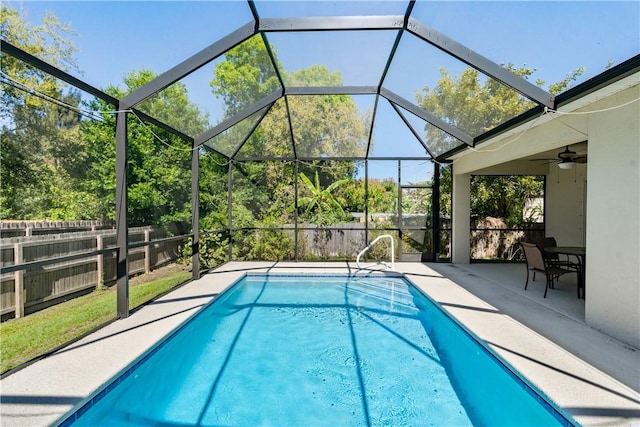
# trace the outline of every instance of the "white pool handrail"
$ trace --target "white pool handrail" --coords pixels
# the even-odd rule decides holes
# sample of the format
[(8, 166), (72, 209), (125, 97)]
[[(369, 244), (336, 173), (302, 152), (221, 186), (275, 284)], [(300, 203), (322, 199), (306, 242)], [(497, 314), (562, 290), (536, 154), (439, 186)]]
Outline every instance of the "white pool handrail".
[[(394, 246), (394, 241), (392, 235), (384, 234), (386, 235), (381, 235), (376, 238), (366, 247), (357, 255), (356, 264), (359, 269), (366, 269), (380, 264), (384, 265), (387, 270), (391, 269), (391, 270), (395, 269), (394, 262), (395, 257)], [(383, 238), (389, 238), (391, 242), (391, 267), (385, 262), (378, 262), (371, 264), (363, 266), (360, 265), (360, 257), (366, 252), (378, 241)]]

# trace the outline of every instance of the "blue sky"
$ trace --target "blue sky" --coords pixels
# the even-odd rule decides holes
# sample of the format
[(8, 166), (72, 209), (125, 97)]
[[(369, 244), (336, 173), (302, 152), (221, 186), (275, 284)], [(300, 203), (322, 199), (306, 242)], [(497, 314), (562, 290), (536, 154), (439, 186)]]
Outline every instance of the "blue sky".
[[(559, 2), (451, 1), (447, 2), (418, 1), (412, 16), (497, 63), (513, 62), (517, 65), (525, 64), (538, 70), (535, 75), (549, 82), (557, 81), (579, 66), (586, 67), (585, 78), (603, 71), (609, 60), (618, 63), (640, 52), (640, 1), (611, 2), (579, 1)], [(245, 1), (222, 2), (218, 1), (17, 1), (9, 0), (8, 4), (25, 9), (29, 21), (40, 24), (43, 12), (49, 9), (79, 32), (72, 40), (80, 50), (78, 61), (85, 80), (97, 86), (120, 83), (123, 75), (132, 70), (144, 67), (160, 73), (207, 46), (252, 18)], [(393, 40), (394, 32), (358, 32), (354, 33), (280, 33), (267, 35), (277, 50), (283, 64), (291, 71), (320, 62), (342, 72), (346, 84), (374, 84)], [(257, 1), (257, 8), (262, 15), (277, 17), (290, 15), (389, 14), (403, 13), (405, 1), (371, 2)], [(422, 43), (412, 43), (424, 45), (424, 52), (411, 49), (395, 64), (400, 70), (386, 82), (399, 92), (410, 93), (421, 86), (432, 83), (438, 74), (426, 75), (429, 70), (437, 71), (439, 63), (426, 67), (430, 48)]]
[[(541, 78), (548, 84), (558, 81), (579, 66), (586, 67), (581, 82), (603, 71), (609, 62), (616, 64), (640, 53), (640, 1), (570, 1), (566, 2), (484, 1), (418, 1), (411, 16), (497, 63), (511, 62), (518, 66), (526, 65), (536, 69), (533, 79)], [(132, 70), (146, 68), (160, 74), (253, 19), (245, 1), (21, 1), (10, 0), (6, 3), (27, 13), (27, 21), (40, 25), (44, 11), (52, 11), (79, 34), (71, 39), (80, 50), (77, 57), (82, 79), (95, 86), (102, 88), (110, 84), (122, 86), (122, 77)], [(267, 35), (288, 72), (323, 62), (333, 71), (341, 71), (345, 85), (376, 85), (395, 36), (395, 31), (380, 32), (302, 33), (271, 33)], [(412, 36), (405, 34), (384, 86), (412, 101), (423, 86), (436, 86), (440, 66), (445, 66), (455, 75), (466, 67)], [(295, 1), (256, 2), (258, 10), (263, 17), (402, 14), (407, 6), (405, 1), (368, 2), (360, 1)], [(220, 104), (211, 94), (208, 84), (212, 77), (214, 64), (210, 64), (185, 79), (192, 101), (210, 113), (213, 124), (220, 113)], [(363, 100), (361, 108), (371, 105), (370, 99)]]
[[(492, 1), (448, 2), (418, 1), (412, 15), (419, 20), (494, 61), (528, 65), (537, 68), (543, 78), (550, 79), (567, 73), (578, 66), (585, 66), (588, 74), (594, 75), (603, 69), (609, 59), (618, 62), (640, 52), (640, 1), (613, 2), (579, 1), (557, 2)], [(71, 25), (79, 34), (73, 40), (80, 49), (80, 66), (88, 79), (99, 85), (111, 82), (134, 67), (146, 66), (157, 71), (162, 71), (193, 54), (252, 18), (244, 1), (22, 1), (9, 0), (8, 4), (24, 8), (30, 22), (39, 23), (45, 10), (49, 10)], [(356, 1), (352, 2), (287, 1), (265, 2), (257, 1), (258, 10), (266, 16), (302, 15), (305, 10), (312, 15), (360, 13), (360, 5), (370, 3), (378, 6), (364, 6), (363, 14), (401, 14), (407, 4), (403, 1), (371, 2)], [(294, 67), (307, 63), (304, 50), (290, 50), (287, 45), (279, 49), (281, 56), (291, 52), (289, 59)], [(338, 49), (334, 41), (314, 35), (305, 35), (304, 43), (323, 43), (334, 51)], [(359, 42), (341, 32), (340, 37), (357, 46)], [(288, 38), (281, 34), (272, 34), (274, 43)], [(380, 46), (375, 42), (368, 52), (375, 52)], [(290, 38), (295, 49), (295, 39)]]

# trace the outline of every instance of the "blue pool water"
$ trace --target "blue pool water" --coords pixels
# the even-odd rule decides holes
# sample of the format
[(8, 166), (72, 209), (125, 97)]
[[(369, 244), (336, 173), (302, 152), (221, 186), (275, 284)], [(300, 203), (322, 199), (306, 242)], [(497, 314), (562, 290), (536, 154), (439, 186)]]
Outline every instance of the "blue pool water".
[(306, 426), (431, 425), (435, 426), (490, 425), (529, 425), (534, 426), (573, 425), (573, 421), (564, 417), (432, 302), (401, 277), (361, 278), (330, 276), (308, 276), (248, 275), (194, 316), (186, 323), (63, 420), (61, 425), (100, 426), (147, 425), (152, 426)]

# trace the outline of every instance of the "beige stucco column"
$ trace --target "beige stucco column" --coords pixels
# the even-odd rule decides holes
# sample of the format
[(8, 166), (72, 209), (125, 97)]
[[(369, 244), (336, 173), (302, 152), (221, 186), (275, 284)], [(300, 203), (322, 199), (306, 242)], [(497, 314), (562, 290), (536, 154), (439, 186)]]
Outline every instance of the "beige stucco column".
[[(640, 86), (636, 86), (590, 106), (591, 111), (597, 109), (601, 112), (589, 116), (589, 150), (587, 195), (586, 288), (585, 317), (588, 324), (640, 349), (640, 140), (640, 103), (637, 99), (640, 95)], [(618, 107), (635, 99), (636, 101), (622, 107)]]
[(470, 174), (455, 174), (455, 164), (453, 170), (452, 219), (453, 236), (452, 237), (452, 263), (468, 264), (470, 261), (470, 232), (469, 228), (470, 222)]

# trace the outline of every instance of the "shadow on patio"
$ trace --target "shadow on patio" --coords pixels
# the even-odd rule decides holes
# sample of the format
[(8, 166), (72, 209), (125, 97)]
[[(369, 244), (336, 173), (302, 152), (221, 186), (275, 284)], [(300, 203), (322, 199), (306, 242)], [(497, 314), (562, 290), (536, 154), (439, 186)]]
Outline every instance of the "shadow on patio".
[(585, 323), (585, 300), (577, 298), (575, 275), (564, 275), (556, 284), (556, 288), (548, 291), (547, 298), (543, 298), (545, 279), (543, 275), (537, 275), (535, 283), (530, 281), (527, 291), (524, 290), (526, 272), (524, 264), (495, 264), (491, 263), (467, 264), (429, 264), (433, 269), (502, 312), (621, 382), (637, 391), (640, 391), (640, 374), (638, 370), (640, 355), (637, 349), (598, 331)]

